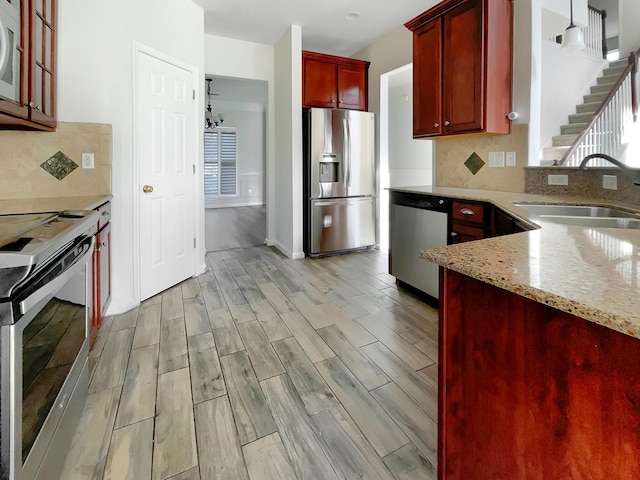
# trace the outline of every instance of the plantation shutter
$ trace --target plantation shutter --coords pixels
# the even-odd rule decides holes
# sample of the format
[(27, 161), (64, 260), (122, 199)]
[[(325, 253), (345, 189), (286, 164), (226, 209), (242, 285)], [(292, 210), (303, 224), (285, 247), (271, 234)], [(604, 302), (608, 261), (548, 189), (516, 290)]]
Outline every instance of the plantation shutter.
[(233, 196), (237, 195), (237, 154), (236, 129), (227, 127), (205, 132), (204, 139), (204, 187), (206, 196)]

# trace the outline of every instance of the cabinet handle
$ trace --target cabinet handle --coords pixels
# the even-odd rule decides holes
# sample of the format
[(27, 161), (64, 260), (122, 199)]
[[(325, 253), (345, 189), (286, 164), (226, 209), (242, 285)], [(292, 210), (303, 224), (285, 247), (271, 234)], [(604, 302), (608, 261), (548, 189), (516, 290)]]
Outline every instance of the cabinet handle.
[(30, 102), (29, 105), (31, 108), (39, 111), (40, 110), (40, 106), (35, 104), (32, 102)]
[(450, 124), (450, 123), (448, 120), (444, 122), (445, 127), (446, 126), (449, 126)]
[(456, 232), (451, 232), (450, 235), (452, 237), (457, 237), (458, 235), (458, 233)]
[(462, 208), (461, 210), (460, 208), (460, 213), (464, 215), (470, 216), (475, 215), (475, 212), (472, 210), (468, 208)]
[(434, 127), (437, 128), (441, 125), (440, 124), (436, 122), (435, 124), (434, 122)]

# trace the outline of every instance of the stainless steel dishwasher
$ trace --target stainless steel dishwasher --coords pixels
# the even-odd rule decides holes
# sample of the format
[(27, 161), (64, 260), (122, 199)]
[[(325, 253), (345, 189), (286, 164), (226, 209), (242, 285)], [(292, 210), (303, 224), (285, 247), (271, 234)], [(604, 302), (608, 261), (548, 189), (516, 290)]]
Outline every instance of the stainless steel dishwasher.
[(440, 197), (423, 195), (392, 191), (390, 198), (390, 272), (396, 279), (417, 289), (438, 300), (439, 293), (439, 268), (437, 264), (419, 258), (419, 252), (425, 249), (446, 246), (448, 238), (448, 225), (449, 199)]

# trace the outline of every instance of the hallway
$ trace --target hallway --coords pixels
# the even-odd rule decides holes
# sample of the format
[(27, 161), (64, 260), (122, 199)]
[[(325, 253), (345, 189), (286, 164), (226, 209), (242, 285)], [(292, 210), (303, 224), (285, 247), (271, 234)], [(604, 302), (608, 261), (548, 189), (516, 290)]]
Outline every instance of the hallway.
[(252, 206), (221, 208), (205, 208), (205, 243), (206, 251), (211, 252), (231, 249), (264, 245), (266, 237), (266, 210), (265, 205)]

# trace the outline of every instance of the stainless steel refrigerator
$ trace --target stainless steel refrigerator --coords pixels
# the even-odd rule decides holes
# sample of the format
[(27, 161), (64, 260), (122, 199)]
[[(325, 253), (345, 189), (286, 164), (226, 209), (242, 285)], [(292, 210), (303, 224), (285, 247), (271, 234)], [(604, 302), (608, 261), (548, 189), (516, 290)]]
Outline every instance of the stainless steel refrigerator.
[(374, 113), (346, 110), (311, 108), (303, 110), (304, 194), (305, 207), (304, 212), (304, 240), (305, 252), (309, 257), (369, 247), (375, 245), (375, 157), (374, 152), (375, 120)]

